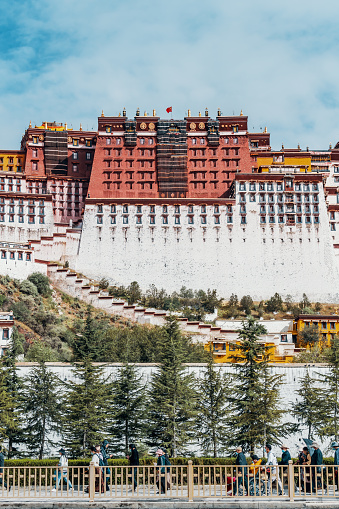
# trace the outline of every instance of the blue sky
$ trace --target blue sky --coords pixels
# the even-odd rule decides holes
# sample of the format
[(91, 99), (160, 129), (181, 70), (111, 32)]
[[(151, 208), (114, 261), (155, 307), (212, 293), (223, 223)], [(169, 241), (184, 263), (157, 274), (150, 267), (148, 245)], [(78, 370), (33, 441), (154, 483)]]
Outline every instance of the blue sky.
[(117, 115), (125, 106), (129, 117), (133, 117), (137, 108), (150, 113), (155, 107), (158, 115), (166, 117), (165, 108), (172, 105), (174, 117), (183, 118), (189, 107), (194, 115), (208, 107), (211, 116), (215, 116), (219, 106), (226, 115), (243, 111), (249, 118), (249, 131), (269, 128), (273, 148), (300, 146), (325, 149), (339, 140), (339, 1), (289, 0), (237, 0), (170, 0), (66, 0), (0, 0), (0, 88), (1, 148), (19, 148), (21, 136), (31, 119), (33, 125), (46, 121), (66, 122), (76, 128), (82, 123), (84, 129), (96, 129), (98, 117), (103, 109), (106, 115)]

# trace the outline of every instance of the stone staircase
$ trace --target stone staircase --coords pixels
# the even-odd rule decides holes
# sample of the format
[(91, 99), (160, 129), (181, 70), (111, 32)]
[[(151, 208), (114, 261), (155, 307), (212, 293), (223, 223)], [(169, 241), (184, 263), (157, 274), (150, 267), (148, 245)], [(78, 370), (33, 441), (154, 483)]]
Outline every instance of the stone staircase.
[[(104, 291), (98, 289), (90, 279), (80, 276), (75, 272), (69, 269), (61, 267), (58, 263), (48, 263), (47, 268), (47, 274), (52, 284), (61, 291), (87, 303), (98, 309), (102, 310), (112, 315), (123, 317), (139, 324), (148, 324), (161, 326), (165, 324), (165, 320), (169, 312), (161, 310), (145, 308), (137, 305), (129, 305), (126, 301), (116, 299)], [(223, 333), (223, 329), (209, 324), (198, 322), (189, 322), (187, 318), (180, 318), (179, 321), (180, 328), (185, 331), (194, 335), (194, 339), (200, 342), (205, 343)]]

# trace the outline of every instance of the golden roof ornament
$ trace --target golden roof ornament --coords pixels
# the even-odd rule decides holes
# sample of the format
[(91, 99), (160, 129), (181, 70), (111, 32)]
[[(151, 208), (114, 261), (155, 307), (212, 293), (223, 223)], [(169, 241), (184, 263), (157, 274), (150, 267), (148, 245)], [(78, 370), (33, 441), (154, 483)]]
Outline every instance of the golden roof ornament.
[(243, 111), (241, 109), (240, 116), (243, 116)]
[(136, 116), (140, 116), (140, 108), (137, 108), (136, 112)]
[(219, 107), (217, 111), (217, 116), (221, 116), (221, 111)]
[(300, 150), (300, 144), (298, 142), (298, 150)]
[(206, 106), (205, 111), (205, 116), (208, 117), (208, 109)]
[(267, 133), (267, 127), (265, 125), (264, 132), (265, 133)]
[(31, 129), (32, 125), (31, 121), (30, 120), (29, 126)]
[(121, 112), (119, 112), (118, 117), (121, 117)]
[(101, 117), (104, 117), (105, 116), (103, 111), (102, 109)]
[(147, 111), (144, 111), (144, 117), (147, 117)]
[(202, 116), (200, 110), (199, 113), (199, 117), (201, 117)]
[(123, 117), (126, 117), (126, 109), (124, 106), (123, 111)]
[(153, 109), (153, 117), (157, 116), (156, 115), (156, 111), (157, 110)]
[(191, 117), (191, 111), (192, 110), (188, 109), (188, 117)]
[(84, 130), (82, 128), (82, 124), (80, 122), (80, 131)]

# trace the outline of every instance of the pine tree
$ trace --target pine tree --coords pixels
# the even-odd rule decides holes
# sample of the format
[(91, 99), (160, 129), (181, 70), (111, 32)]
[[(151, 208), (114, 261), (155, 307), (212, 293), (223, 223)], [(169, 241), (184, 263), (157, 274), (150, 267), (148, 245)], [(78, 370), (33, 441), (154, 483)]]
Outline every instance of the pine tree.
[(129, 443), (138, 441), (142, 436), (145, 426), (145, 392), (141, 381), (142, 377), (138, 375), (134, 365), (130, 364), (126, 364), (120, 368), (116, 379), (112, 384), (113, 401), (109, 411), (112, 413), (112, 423), (110, 427), (110, 433), (113, 437), (112, 442), (112, 450), (118, 453), (123, 452), (127, 455)]
[(222, 375), (214, 363), (211, 349), (206, 371), (203, 378), (200, 383), (197, 423), (198, 436), (204, 453), (208, 455), (211, 451), (215, 458), (225, 447), (227, 428), (226, 421), (228, 414), (227, 402), (228, 403), (227, 395), (230, 389), (230, 378), (226, 375)]
[(323, 400), (325, 407), (325, 412), (321, 415), (318, 416), (319, 425), (318, 430), (320, 436), (332, 436), (337, 441), (339, 438), (339, 425), (338, 421), (339, 415), (339, 336), (335, 335), (332, 340), (330, 348), (325, 352), (325, 358), (329, 367), (329, 373), (326, 375), (322, 375), (322, 382), (325, 386), (323, 393)]
[(11, 409), (13, 405), (10, 394), (8, 393), (7, 386), (7, 376), (6, 369), (4, 368), (2, 360), (0, 362), (0, 444), (6, 438), (8, 438), (7, 433), (8, 428), (11, 424)]
[(75, 381), (67, 384), (66, 389), (65, 402), (63, 408), (63, 435), (71, 452), (74, 457), (80, 457), (85, 456), (88, 449), (91, 445), (99, 443), (103, 439), (107, 432), (108, 426), (108, 412), (109, 400), (111, 392), (111, 384), (103, 378), (103, 369), (99, 366), (93, 364), (90, 356), (87, 356), (82, 363), (76, 364), (73, 368)]
[(56, 445), (52, 435), (58, 433), (60, 422), (60, 402), (59, 395), (60, 385), (58, 379), (46, 366), (45, 362), (40, 362), (39, 365), (33, 368), (25, 380), (23, 394), (23, 404), (22, 408), (25, 418), (24, 437), (24, 441), (30, 454), (38, 455), (41, 460), (49, 445)]
[(317, 386), (315, 380), (311, 378), (309, 371), (307, 370), (306, 374), (300, 381), (298, 390), (296, 391), (300, 398), (296, 403), (292, 405), (292, 414), (298, 419), (299, 423), (306, 425), (309, 440), (318, 429), (321, 422), (325, 417), (326, 413), (326, 403), (323, 396), (323, 390)]
[(233, 446), (240, 445), (246, 450), (251, 450), (267, 441), (271, 443), (277, 443), (279, 438), (289, 427), (280, 425), (280, 421), (283, 411), (279, 409), (279, 387), (281, 383), (281, 376), (270, 374), (267, 358), (266, 345), (260, 341), (260, 336), (267, 332), (264, 326), (256, 322), (251, 316), (239, 331), (240, 343), (239, 347), (241, 354), (233, 359), (237, 361), (231, 397), (231, 406), (230, 425), (234, 432), (229, 442)]
[(18, 356), (24, 354), (23, 344), (24, 338), (18, 331), (16, 327), (13, 327), (9, 348), (7, 350), (3, 359), (3, 363), (6, 373), (6, 383), (7, 391), (11, 399), (11, 403), (8, 414), (9, 420), (6, 432), (8, 439), (8, 458), (12, 458), (14, 451), (13, 444), (21, 441), (22, 437), (22, 414), (20, 410), (22, 387), (22, 379), (19, 377), (16, 363)]
[(172, 456), (176, 457), (178, 452), (183, 450), (188, 441), (194, 436), (194, 421), (197, 397), (197, 393), (193, 386), (194, 382), (194, 376), (185, 374), (183, 363), (186, 361), (184, 351), (188, 339), (181, 333), (176, 319), (170, 315), (164, 328), (163, 340), (161, 345), (160, 358), (161, 363), (157, 371), (153, 376), (149, 393), (148, 416), (149, 421), (148, 444), (153, 445), (162, 444), (169, 448)]

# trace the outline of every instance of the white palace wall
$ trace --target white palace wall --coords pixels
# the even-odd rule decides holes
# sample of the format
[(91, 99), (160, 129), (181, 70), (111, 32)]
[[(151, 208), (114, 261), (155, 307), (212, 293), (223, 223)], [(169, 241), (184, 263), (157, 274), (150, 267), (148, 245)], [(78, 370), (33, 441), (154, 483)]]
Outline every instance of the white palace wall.
[[(93, 278), (106, 277), (112, 284), (127, 285), (136, 280), (145, 291), (153, 283), (159, 288), (165, 287), (170, 293), (184, 286), (195, 289), (215, 288), (220, 296), (227, 298), (233, 293), (240, 295), (250, 294), (254, 300), (266, 299), (278, 292), (285, 297), (288, 293), (297, 299), (305, 292), (311, 300), (326, 302), (339, 301), (339, 275), (328, 218), (323, 187), (320, 183), (318, 193), (318, 216), (311, 215), (309, 224), (305, 224), (305, 214), (300, 225), (278, 224), (278, 215), (274, 224), (261, 224), (259, 194), (257, 190), (255, 202), (249, 202), (248, 188), (245, 193), (245, 203), (240, 202), (241, 193), (236, 189), (236, 202), (230, 215), (228, 205), (220, 205), (217, 224), (214, 206), (206, 206), (206, 224), (201, 224), (201, 210), (199, 204), (193, 207), (194, 224), (188, 224), (188, 205), (180, 205), (180, 224), (175, 224), (176, 213), (174, 205), (168, 205), (168, 224), (162, 224), (162, 205), (155, 205), (155, 224), (150, 224), (149, 207), (142, 206), (142, 224), (136, 224), (137, 205), (128, 205), (128, 214), (124, 213), (123, 205), (116, 205), (116, 212), (112, 214), (110, 205), (103, 205), (102, 213), (98, 214), (97, 204), (86, 205), (79, 254), (75, 269)], [(241, 225), (241, 207), (246, 204), (246, 223)], [(277, 190), (273, 193), (277, 201)], [(128, 225), (124, 220), (128, 215)]]

